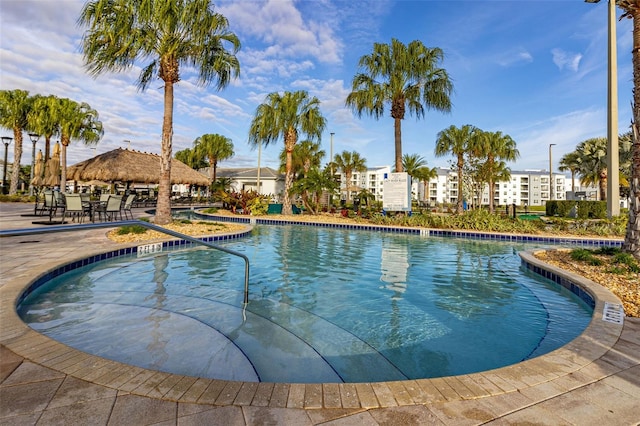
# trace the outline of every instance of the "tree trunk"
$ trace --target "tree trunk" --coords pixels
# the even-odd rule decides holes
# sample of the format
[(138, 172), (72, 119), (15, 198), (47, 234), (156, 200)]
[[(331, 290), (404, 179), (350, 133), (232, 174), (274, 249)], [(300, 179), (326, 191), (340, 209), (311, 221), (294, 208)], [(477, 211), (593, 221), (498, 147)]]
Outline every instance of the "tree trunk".
[(161, 225), (171, 223), (171, 169), (172, 147), (172, 143), (173, 101), (173, 81), (165, 81), (164, 92), (164, 112), (162, 132), (161, 158), (160, 175), (156, 212), (154, 223)]
[(70, 141), (65, 137), (61, 137), (61, 159), (60, 157), (61, 165), (61, 171), (60, 192), (66, 192), (66, 175), (67, 153), (67, 147)]
[[(10, 187), (9, 190), (9, 195), (15, 195), (17, 192), (18, 185), (20, 173), (20, 167), (22, 152), (22, 129), (14, 127), (14, 140), (15, 144), (14, 149), (14, 156)], [(7, 164), (3, 165), (6, 169)], [(5, 181), (2, 183), (6, 185)]]
[(352, 172), (348, 170), (346, 172), (345, 170), (346, 190), (346, 201), (349, 202), (351, 198), (351, 196), (349, 188), (351, 185)]
[(607, 173), (605, 172), (601, 172), (599, 176), (599, 184), (600, 200), (602, 201), (606, 201), (607, 199)]
[(290, 128), (285, 131), (284, 141), (286, 154), (286, 166), (285, 187), (283, 199), (283, 205), (282, 214), (287, 215), (292, 214), (292, 205), (289, 193), (293, 185), (294, 176), (293, 171), (293, 162), (292, 155), (295, 145), (297, 137), (295, 129)]
[(630, 185), (630, 196), (629, 215), (625, 238), (623, 245), (623, 250), (631, 254), (640, 261), (640, 138), (638, 134), (638, 128), (640, 121), (640, 15), (638, 9), (633, 9), (633, 45), (632, 56), (634, 88), (633, 111), (633, 126), (631, 154), (632, 154), (631, 165), (631, 172), (629, 181)]
[(396, 172), (403, 172), (402, 159), (402, 151), (401, 128), (401, 118), (394, 118), (394, 127), (395, 149), (395, 166)]
[(464, 159), (462, 155), (459, 155), (457, 159), (457, 170), (458, 188), (458, 192), (456, 212), (458, 214), (463, 214), (463, 195), (461, 189), (461, 185), (463, 177)]
[(489, 183), (489, 211), (490, 213), (494, 213), (494, 201), (495, 187), (494, 189), (495, 183), (493, 182), (493, 178), (490, 178)]

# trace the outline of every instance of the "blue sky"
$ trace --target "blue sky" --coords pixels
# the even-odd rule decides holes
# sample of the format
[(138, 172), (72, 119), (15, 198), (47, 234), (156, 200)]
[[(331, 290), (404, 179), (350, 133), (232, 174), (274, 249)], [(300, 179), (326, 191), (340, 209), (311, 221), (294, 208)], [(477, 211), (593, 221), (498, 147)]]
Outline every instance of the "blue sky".
[[(408, 115), (402, 123), (403, 153), (423, 155), (429, 166), (449, 167), (449, 159), (433, 156), (438, 132), (452, 125), (472, 124), (486, 131), (501, 131), (515, 139), (521, 158), (509, 166), (513, 169), (549, 169), (548, 146), (553, 143), (554, 170), (560, 157), (586, 138), (606, 136), (607, 73), (607, 1), (592, 5), (579, 0), (490, 1), (384, 0), (222, 0), (215, 3), (215, 10), (225, 15), (243, 45), (238, 55), (242, 75), (222, 91), (197, 86), (194, 70), (181, 69), (182, 81), (175, 87), (174, 152), (191, 146), (195, 138), (206, 133), (218, 133), (233, 139), (236, 157), (220, 163), (220, 167), (256, 167), (258, 154), (247, 143), (249, 125), (257, 107), (269, 92), (304, 90), (319, 98), (328, 125), (321, 141), (329, 159), (330, 133), (334, 132), (333, 152), (356, 151), (366, 158), (368, 166), (394, 165), (393, 122), (387, 109), (382, 119), (358, 118), (344, 105), (360, 56), (371, 53), (373, 42), (389, 43), (393, 37), (405, 43), (418, 39), (429, 47), (440, 47), (445, 53), (442, 65), (453, 79), (452, 111), (447, 114), (429, 110), (422, 120)], [(85, 72), (80, 49), (81, 28), (75, 25), (83, 0), (1, 0), (0, 5), (0, 90), (24, 89), (33, 94), (52, 94), (88, 103), (99, 112), (106, 133), (94, 150), (74, 141), (68, 151), (68, 165), (118, 147), (129, 147), (142, 151), (160, 153), (163, 90), (159, 79), (142, 93), (135, 86), (141, 64), (120, 74), (103, 74), (94, 79)], [(620, 132), (627, 132), (631, 117), (630, 104), (632, 97), (632, 21), (625, 19), (617, 23)], [(263, 149), (261, 166), (277, 167), (282, 142)], [(21, 162), (30, 163), (30, 142)], [(1, 129), (1, 135), (13, 136), (9, 130)]]

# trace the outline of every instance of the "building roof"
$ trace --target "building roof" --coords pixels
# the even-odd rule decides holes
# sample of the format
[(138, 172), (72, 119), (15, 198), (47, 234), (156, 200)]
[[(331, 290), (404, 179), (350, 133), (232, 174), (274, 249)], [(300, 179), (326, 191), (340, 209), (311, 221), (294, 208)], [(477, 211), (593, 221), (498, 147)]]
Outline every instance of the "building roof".
[[(217, 177), (222, 177), (238, 179), (257, 179), (257, 172), (258, 168), (219, 168), (217, 171)], [(268, 167), (260, 167), (260, 178), (266, 180), (275, 180), (284, 179), (284, 175), (280, 173), (276, 170)]]

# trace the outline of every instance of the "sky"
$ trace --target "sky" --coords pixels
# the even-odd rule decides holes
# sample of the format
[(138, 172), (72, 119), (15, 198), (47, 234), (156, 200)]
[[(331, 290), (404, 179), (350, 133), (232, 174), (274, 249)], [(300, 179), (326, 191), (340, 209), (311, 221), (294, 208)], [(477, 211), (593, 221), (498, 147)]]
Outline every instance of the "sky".
[[(438, 133), (448, 127), (469, 124), (486, 131), (500, 131), (514, 138), (521, 157), (509, 165), (512, 170), (549, 170), (549, 147), (552, 143), (553, 169), (557, 171), (559, 159), (589, 137), (607, 137), (607, 0), (592, 5), (580, 0), (395, 0), (214, 0), (215, 11), (224, 15), (243, 46), (237, 55), (240, 63), (240, 77), (219, 92), (214, 85), (199, 87), (194, 69), (181, 68), (181, 81), (174, 87), (174, 123), (173, 152), (192, 147), (196, 137), (215, 132), (233, 140), (235, 156), (219, 163), (219, 167), (257, 167), (259, 151), (248, 144), (248, 131), (256, 109), (270, 92), (305, 90), (320, 100), (320, 110), (328, 123), (320, 141), (327, 156), (353, 150), (365, 158), (368, 167), (394, 166), (394, 125), (387, 105), (383, 118), (357, 117), (345, 104), (361, 56), (371, 54), (374, 43), (390, 43), (394, 37), (406, 44), (419, 39), (426, 47), (443, 49), (445, 59), (438, 65), (446, 70), (453, 82), (452, 109), (448, 114), (429, 109), (420, 120), (408, 114), (402, 122), (402, 153), (422, 155), (429, 167), (450, 167), (452, 157), (436, 157), (434, 151)], [(141, 69), (149, 62), (140, 62), (122, 73), (105, 73), (93, 78), (85, 69), (80, 43), (84, 30), (77, 23), (83, 0), (0, 0), (0, 90), (26, 89), (31, 94), (53, 95), (88, 103), (99, 112), (105, 135), (94, 148), (75, 141), (68, 147), (68, 165), (120, 147), (159, 154), (163, 111), (163, 81), (155, 79), (143, 93), (135, 85)], [(619, 111), (619, 133), (628, 131), (631, 119), (632, 81), (632, 20), (617, 20)], [(260, 166), (277, 168), (283, 140), (262, 149)], [(22, 164), (31, 162), (31, 144), (26, 136)], [(0, 129), (0, 136), (14, 136), (9, 129)], [(13, 143), (9, 151), (9, 162), (13, 161)], [(45, 147), (42, 139), (36, 149)]]

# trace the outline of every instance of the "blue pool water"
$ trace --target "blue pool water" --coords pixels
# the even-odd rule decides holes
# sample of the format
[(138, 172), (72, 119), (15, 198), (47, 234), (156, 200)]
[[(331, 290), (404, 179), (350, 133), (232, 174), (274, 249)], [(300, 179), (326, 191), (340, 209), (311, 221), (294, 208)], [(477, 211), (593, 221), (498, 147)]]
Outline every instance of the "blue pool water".
[(469, 373), (505, 366), (552, 351), (578, 336), (590, 321), (592, 310), (573, 294), (543, 278), (521, 269), (517, 252), (534, 245), (426, 237), (414, 235), (296, 226), (257, 226), (250, 238), (228, 242), (223, 245), (248, 255), (251, 265), (249, 305), (243, 308), (244, 263), (240, 259), (215, 250), (197, 249), (163, 252), (143, 257), (120, 257), (74, 270), (50, 281), (26, 298), (17, 310), (30, 327), (79, 350), (137, 366), (185, 375), (232, 380), (279, 382), (359, 382), (427, 378)]

